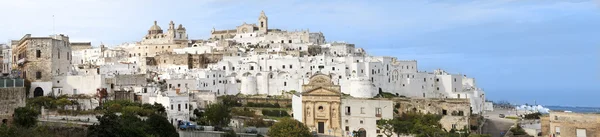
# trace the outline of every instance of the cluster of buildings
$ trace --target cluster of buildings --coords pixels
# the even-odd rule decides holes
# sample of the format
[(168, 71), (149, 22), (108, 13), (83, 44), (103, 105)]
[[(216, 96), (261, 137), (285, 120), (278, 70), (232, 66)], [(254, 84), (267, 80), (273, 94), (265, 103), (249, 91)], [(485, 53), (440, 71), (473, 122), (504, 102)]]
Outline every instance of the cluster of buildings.
[[(243, 23), (233, 29), (218, 30), (213, 28), (209, 39), (189, 39), (184, 25), (170, 22), (165, 32), (155, 21), (139, 42), (110, 46), (101, 45), (93, 47), (91, 42), (78, 42), (70, 41), (67, 35), (54, 35), (46, 37), (34, 37), (28, 34), (3, 46), (1, 71), (5, 77), (22, 77), (30, 87), (25, 96), (30, 97), (85, 94), (96, 101), (86, 108), (91, 109), (100, 104), (102, 99), (129, 99), (146, 103), (160, 103), (167, 108), (169, 120), (174, 123), (188, 120), (193, 109), (205, 106), (216, 101), (216, 96), (229, 95), (267, 95), (274, 96), (296, 91), (293, 102), (293, 116), (321, 134), (342, 135), (351, 130), (364, 130), (370, 134), (377, 134), (374, 121), (407, 111), (419, 111), (447, 115), (449, 121), (467, 121), (470, 114), (482, 114), (485, 103), (485, 92), (476, 86), (475, 79), (462, 74), (449, 73), (443, 70), (424, 71), (418, 70), (417, 60), (402, 60), (388, 56), (371, 56), (363, 49), (347, 42), (326, 41), (323, 33), (306, 29), (290, 31), (269, 28), (268, 16), (262, 11), (254, 24)], [(397, 99), (377, 99), (372, 97), (384, 92), (401, 97)], [(469, 123), (462, 122), (450, 122), (444, 127), (453, 128), (461, 128)], [(101, 90), (106, 90), (109, 96), (99, 96)]]

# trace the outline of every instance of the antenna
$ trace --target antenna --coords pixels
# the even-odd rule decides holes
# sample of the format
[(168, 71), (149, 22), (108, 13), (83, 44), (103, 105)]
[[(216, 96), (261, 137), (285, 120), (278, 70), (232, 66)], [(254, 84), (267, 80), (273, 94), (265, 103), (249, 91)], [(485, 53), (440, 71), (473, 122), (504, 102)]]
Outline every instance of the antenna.
[(52, 24), (53, 22), (52, 34), (55, 35), (55, 18), (54, 17), (56, 16), (52, 15)]

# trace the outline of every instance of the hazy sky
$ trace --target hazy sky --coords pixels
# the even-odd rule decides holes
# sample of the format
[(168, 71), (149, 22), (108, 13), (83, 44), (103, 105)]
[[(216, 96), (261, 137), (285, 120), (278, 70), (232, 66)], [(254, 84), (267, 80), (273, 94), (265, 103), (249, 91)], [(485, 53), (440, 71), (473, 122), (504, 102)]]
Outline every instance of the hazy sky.
[(584, 0), (561, 1), (553, 0), (489, 0), (444, 2), (419, 0), (419, 1), (316, 1), (307, 3), (303, 0), (295, 1), (274, 1), (266, 0), (248, 1), (214, 0), (216, 1), (180, 0), (158, 1), (152, 0), (1, 0), (0, 8), (0, 39), (19, 39), (25, 34), (29, 33), (35, 36), (46, 36), (54, 32), (68, 34), (72, 41), (92, 41), (96, 47), (101, 41), (107, 45), (113, 45), (141, 40), (155, 19), (166, 30), (171, 19), (177, 24), (184, 24), (191, 39), (206, 39), (213, 27), (220, 29), (230, 29), (244, 22), (255, 23), (262, 9), (269, 18), (269, 27), (287, 30), (304, 29), (323, 32), (326, 36), (327, 41), (345, 41), (366, 49), (369, 54), (394, 56), (400, 59), (418, 59), (419, 69), (430, 71), (439, 68), (455, 73), (461, 73), (477, 79), (478, 86), (485, 89), (488, 98), (492, 100), (505, 100), (517, 103), (538, 103), (550, 105), (600, 106), (600, 66), (600, 1)]

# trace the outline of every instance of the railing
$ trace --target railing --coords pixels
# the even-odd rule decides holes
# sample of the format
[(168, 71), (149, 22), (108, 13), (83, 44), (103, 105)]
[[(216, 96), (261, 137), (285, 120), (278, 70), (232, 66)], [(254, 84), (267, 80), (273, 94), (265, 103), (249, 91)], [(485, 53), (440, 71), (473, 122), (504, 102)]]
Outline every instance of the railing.
[(377, 114), (374, 116), (378, 117), (381, 117), (381, 114)]
[(351, 113), (346, 112), (345, 115), (351, 115)]
[(0, 79), (0, 88), (13, 87), (24, 87), (24, 79)]
[(18, 64), (24, 64), (22, 63), (26, 62), (26, 58), (22, 58), (18, 60), (17, 63)]

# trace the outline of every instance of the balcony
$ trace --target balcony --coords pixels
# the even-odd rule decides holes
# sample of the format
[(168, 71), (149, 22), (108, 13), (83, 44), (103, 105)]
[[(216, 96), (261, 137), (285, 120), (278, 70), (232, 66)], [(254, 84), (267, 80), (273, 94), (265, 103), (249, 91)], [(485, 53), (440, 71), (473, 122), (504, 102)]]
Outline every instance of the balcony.
[(375, 116), (380, 118), (381, 116), (381, 114), (376, 114)]
[(351, 115), (351, 113), (347, 112), (346, 111), (345, 115)]
[(18, 60), (17, 63), (19, 65), (25, 64), (24, 63), (28, 60), (26, 58), (22, 58)]

